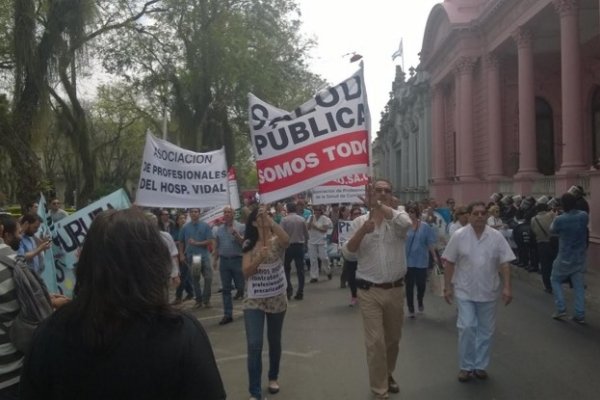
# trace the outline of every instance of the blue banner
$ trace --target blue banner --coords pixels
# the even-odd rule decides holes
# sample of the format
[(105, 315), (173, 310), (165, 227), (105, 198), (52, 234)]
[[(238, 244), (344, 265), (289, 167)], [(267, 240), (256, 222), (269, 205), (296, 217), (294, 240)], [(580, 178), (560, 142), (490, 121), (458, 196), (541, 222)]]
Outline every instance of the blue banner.
[[(43, 268), (40, 273), (42, 279), (45, 283), (50, 293), (58, 293), (58, 289), (56, 271), (54, 264), (54, 254), (53, 250), (55, 246), (53, 245), (47, 250), (43, 252)], [(35, 235), (41, 239), (50, 237), (50, 239), (54, 237), (53, 232), (54, 228), (52, 219), (48, 210), (48, 205), (44, 195), (41, 193), (38, 205), (38, 214), (42, 219), (43, 222)]]
[(79, 252), (92, 222), (97, 215), (102, 212), (109, 209), (126, 209), (132, 206), (124, 189), (120, 189), (110, 195), (106, 196), (82, 209), (55, 223), (52, 222), (49, 216), (45, 219), (46, 225), (52, 237), (53, 243), (52, 248), (57, 292), (65, 295), (71, 298), (75, 283), (75, 270), (77, 263)]

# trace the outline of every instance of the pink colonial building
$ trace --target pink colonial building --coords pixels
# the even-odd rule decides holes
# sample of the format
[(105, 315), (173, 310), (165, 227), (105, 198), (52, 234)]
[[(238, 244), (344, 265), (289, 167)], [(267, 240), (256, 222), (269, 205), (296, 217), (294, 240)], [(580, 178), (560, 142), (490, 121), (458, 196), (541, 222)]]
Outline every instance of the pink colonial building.
[(446, 0), (432, 8), (426, 27), (419, 69), (426, 71), (430, 77), (431, 119), (431, 158), (430, 195), (439, 200), (454, 196), (461, 204), (474, 199), (487, 200), (492, 192), (538, 196), (544, 194), (561, 195), (573, 184), (581, 185), (585, 190), (591, 207), (591, 260), (600, 259), (600, 172), (595, 169), (600, 158), (600, 25), (599, 0)]

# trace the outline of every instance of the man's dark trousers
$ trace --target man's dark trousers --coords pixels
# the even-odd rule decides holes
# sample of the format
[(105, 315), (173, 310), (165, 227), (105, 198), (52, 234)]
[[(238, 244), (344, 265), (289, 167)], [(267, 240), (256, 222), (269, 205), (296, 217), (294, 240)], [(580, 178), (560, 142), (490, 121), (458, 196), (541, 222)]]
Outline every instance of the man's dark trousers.
[(287, 292), (288, 298), (292, 296), (293, 292), (293, 288), (290, 277), (291, 273), (291, 263), (293, 259), (295, 265), (298, 279), (298, 288), (296, 294), (303, 295), (305, 281), (304, 270), (304, 243), (291, 243), (285, 253), (284, 267), (287, 283)]

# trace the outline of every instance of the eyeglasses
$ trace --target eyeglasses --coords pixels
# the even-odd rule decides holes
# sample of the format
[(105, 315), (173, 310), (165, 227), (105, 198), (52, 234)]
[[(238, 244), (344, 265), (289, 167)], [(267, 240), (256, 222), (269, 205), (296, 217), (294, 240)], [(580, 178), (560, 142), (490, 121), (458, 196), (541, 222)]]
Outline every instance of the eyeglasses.
[(392, 192), (393, 191), (389, 188), (383, 188), (379, 187), (374, 189), (378, 193), (386, 193), (388, 194)]
[(475, 211), (471, 213), (471, 215), (476, 216), (483, 216), (487, 215), (487, 212), (485, 211)]

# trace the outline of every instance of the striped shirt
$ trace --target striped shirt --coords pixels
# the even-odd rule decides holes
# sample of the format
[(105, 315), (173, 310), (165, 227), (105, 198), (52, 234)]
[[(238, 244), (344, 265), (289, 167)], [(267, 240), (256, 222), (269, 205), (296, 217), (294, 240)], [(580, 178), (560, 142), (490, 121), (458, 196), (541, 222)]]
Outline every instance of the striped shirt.
[[(8, 333), (4, 331), (4, 327), (0, 324), (0, 389), (11, 386), (19, 382), (20, 378), (21, 368), (23, 364), (23, 354), (16, 349), (11, 342)], [(12, 322), (19, 310), (14, 283), (12, 277), (12, 272), (7, 266), (0, 262), (0, 323), (10, 326)], [(0, 240), (0, 255), (13, 258), (17, 255), (10, 247), (6, 245)]]

